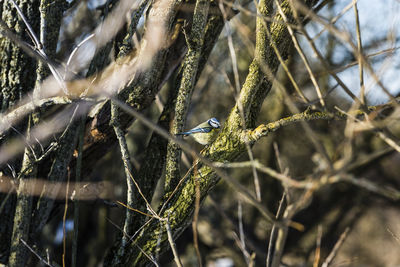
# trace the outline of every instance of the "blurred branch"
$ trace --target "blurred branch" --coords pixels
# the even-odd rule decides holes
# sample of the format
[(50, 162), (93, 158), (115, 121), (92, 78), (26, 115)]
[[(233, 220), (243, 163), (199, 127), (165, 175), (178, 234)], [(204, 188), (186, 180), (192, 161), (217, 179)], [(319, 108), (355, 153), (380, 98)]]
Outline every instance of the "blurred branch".
[[(279, 254), (281, 254), (281, 248), (277, 247), (278, 236), (280, 234), (280, 230), (277, 226), (273, 225), (269, 239), (268, 246), (267, 256), (266, 261), (266, 267), (272, 267), (272, 263), (276, 261), (275, 259), (278, 257), (280, 258)], [(276, 219), (281, 219), (284, 214), (287, 205), (286, 201), (287, 203), (286, 197), (287, 199), (286, 193), (284, 192), (279, 203), (278, 209), (276, 215)]]
[[(319, 177), (318, 174), (312, 175), (307, 180), (295, 180), (285, 175), (279, 173), (274, 170), (267, 167), (256, 161), (247, 161), (249, 162), (226, 163), (214, 163), (214, 167), (231, 168), (241, 168), (254, 166), (256, 168), (281, 182), (283, 186), (307, 189), (315, 191), (320, 189), (324, 186), (341, 182), (346, 182), (371, 192), (375, 193), (391, 200), (396, 201), (400, 199), (400, 192), (392, 187), (381, 186), (366, 179), (357, 177), (353, 175), (345, 173), (343, 172), (353, 170), (355, 165), (350, 165), (346, 168), (336, 170), (340, 174), (329, 174)], [(374, 156), (365, 160), (362, 159), (356, 167), (367, 166), (371, 160), (375, 160), (377, 155)], [(387, 149), (377, 154), (380, 156), (387, 153)], [(393, 149), (389, 150), (393, 152)]]
[(21, 120), (36, 109), (44, 109), (53, 106), (58, 106), (70, 104), (74, 101), (66, 97), (51, 97), (53, 98), (48, 98), (35, 101), (30, 101), (27, 103), (15, 108), (14, 110), (10, 111), (4, 115), (0, 114), (1, 121), (0, 124), (0, 137), (3, 137), (4, 134), (11, 126), (16, 124), (20, 120)]
[(313, 265), (313, 267), (318, 267), (319, 265), (320, 258), (321, 254), (321, 248), (322, 230), (322, 226), (320, 225), (318, 225), (317, 231), (317, 235), (316, 246), (314, 258)]
[(327, 182), (332, 183), (341, 182), (341, 181), (350, 183), (365, 190), (375, 193), (389, 199), (393, 201), (397, 201), (400, 200), (400, 191), (397, 190), (392, 187), (388, 187), (383, 185), (379, 185), (368, 180), (363, 178), (356, 177), (353, 175), (348, 174), (344, 174), (342, 175), (336, 175), (328, 178)]
[(136, 32), (137, 27), (140, 19), (147, 8), (149, 4), (149, 0), (142, 0), (138, 6), (131, 14), (131, 18), (129, 26), (126, 34), (122, 42), (119, 46), (118, 56), (117, 57), (118, 59), (122, 58), (126, 56), (131, 52), (132, 52), (134, 48), (139, 49), (139, 47), (134, 47), (132, 43), (133, 42), (133, 38)]

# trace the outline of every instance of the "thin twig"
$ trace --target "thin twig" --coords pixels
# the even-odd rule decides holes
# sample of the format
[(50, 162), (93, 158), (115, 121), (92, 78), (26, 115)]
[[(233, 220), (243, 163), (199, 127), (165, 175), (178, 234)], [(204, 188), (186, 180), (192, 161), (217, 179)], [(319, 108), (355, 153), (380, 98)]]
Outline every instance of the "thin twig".
[[(344, 83), (334, 72), (332, 72), (327, 62), (317, 48), (314, 42), (309, 35), (302, 26), (300, 23), (299, 27), (301, 28), (302, 32), (302, 33), (306, 38), (315, 54), (321, 63), (322, 65), (328, 72), (351, 98), (355, 101), (359, 103), (361, 103), (361, 101), (354, 94)], [(298, 4), (298, 0), (291, 0), (290, 3), (292, 4), (292, 8), (296, 19), (299, 20), (296, 8), (298, 7), (294, 5), (294, 1), (297, 5)], [(308, 7), (303, 7), (306, 9), (307, 8), (309, 11)]]
[(386, 229), (389, 234), (395, 239), (399, 246), (400, 244), (400, 238), (388, 228)]
[[(370, 121), (368, 116), (366, 117), (366, 121), (362, 121), (355, 116), (348, 112), (341, 110), (339, 107), (335, 106), (335, 110), (336, 109), (343, 114), (344, 114), (348, 117), (353, 119), (353, 120), (358, 122), (361, 124), (365, 125), (367, 130), (373, 130), (377, 132), (379, 138), (380, 138), (390, 146), (398, 152), (400, 152), (400, 145), (394, 140), (392, 139), (396, 138), (388, 131), (386, 126), (382, 129), (380, 129), (380, 127), (374, 125), (374, 124), (371, 120)], [(356, 113), (359, 111), (355, 111)], [(387, 135), (391, 135), (390, 137)]]
[(68, 206), (69, 184), (70, 179), (70, 175), (68, 172), (67, 177), (67, 182), (65, 196), (65, 204), (63, 216), (63, 248), (62, 259), (62, 263), (63, 267), (65, 267), (66, 249), (66, 223)]
[(277, 46), (273, 40), (271, 36), (271, 33), (269, 29), (267, 27), (266, 29), (268, 30), (266, 31), (268, 36), (272, 41), (271, 40), (271, 45), (274, 50), (275, 54), (277, 57), (281, 65), (290, 81), (298, 94), (304, 103), (309, 103), (309, 101), (302, 91), (301, 90), (298, 84), (294, 78), (286, 63), (281, 54)]
[[(363, 54), (359, 54), (357, 46), (352, 42), (352, 39), (349, 33), (338, 29), (333, 25), (323, 20), (299, 0), (291, 0), (291, 3), (295, 4), (295, 8), (292, 10), (298, 10), (304, 14), (310, 16), (314, 21), (323, 25), (326, 29), (345, 43), (351, 46), (357, 58), (361, 58), (363, 65), (370, 73), (373, 79), (387, 96), (395, 103), (395, 99), (388, 89), (384, 85), (381, 80)], [(342, 84), (344, 85), (337, 76), (333, 73), (329, 71), (329, 67), (327, 65), (326, 67), (329, 72), (342, 87), (350, 97), (353, 95), (352, 99), (361, 103), (359, 99), (350, 91), (349, 92), (347, 86), (343, 87)], [(308, 37), (310, 44), (313, 44), (313, 41)], [(321, 64), (327, 64), (323, 59)], [(317, 56), (320, 57), (320, 55), (318, 52)], [(318, 51), (314, 49), (313, 48), (314, 51)]]
[[(309, 62), (305, 55), (305, 54), (300, 46), (298, 41), (291, 26), (287, 24), (287, 28), (292, 39), (295, 47), (299, 54), (305, 66), (311, 80), (315, 88), (317, 95), (322, 106), (323, 107), (325, 108), (325, 102), (323, 98), (322, 92), (317, 81), (315, 76), (312, 70)], [(278, 10), (285, 22), (285, 23), (288, 23), (288, 20), (285, 14), (282, 9), (280, 4), (279, 1), (275, 0), (275, 4), (277, 5)], [(301, 23), (299, 23), (300, 28), (301, 27)]]
[(240, 247), (246, 262), (249, 266), (250, 260), (250, 255), (246, 249), (245, 237), (243, 223), (243, 217), (242, 204), (240, 200), (238, 200), (238, 219), (239, 231), (240, 243)]
[(46, 265), (52, 267), (56, 267), (52, 265), (49, 261), (48, 259), (47, 261), (36, 252), (32, 247), (27, 244), (25, 240), (21, 239), (19, 240), (36, 256), (40, 261)]
[[(332, 18), (329, 22), (329, 24), (335, 24), (343, 15), (347, 13), (347, 11), (351, 9), (353, 5), (353, 3), (350, 3), (342, 9), (339, 13), (339, 14)], [(315, 40), (319, 38), (322, 34), (324, 31), (325, 33), (326, 28), (324, 27), (320, 32), (313, 37), (313, 40)], [(310, 20), (310, 17), (307, 17), (307, 20)], [(314, 8), (314, 13), (317, 13), (315, 9)]]
[[(136, 206), (137, 201), (136, 198), (136, 192), (135, 188), (136, 182), (132, 175), (133, 168), (130, 159), (130, 153), (129, 153), (125, 137), (125, 134), (120, 125), (119, 118), (119, 113), (118, 108), (112, 101), (111, 106), (111, 117), (110, 124), (112, 125), (119, 144), (119, 149), (121, 153), (121, 157), (123, 162), (125, 177), (127, 188), (126, 196), (127, 198), (127, 206), (132, 207)], [(124, 226), (124, 231), (131, 235), (132, 226), (134, 221), (134, 216), (130, 209), (127, 209), (126, 212)], [(126, 242), (125, 238), (123, 238), (123, 242)], [(139, 191), (139, 187), (137, 186), (137, 187)]]
[(332, 262), (338, 251), (344, 242), (350, 230), (350, 229), (348, 226), (343, 233), (341, 235), (339, 239), (334, 246), (334, 247), (325, 260), (321, 266), (322, 267), (328, 267), (331, 262)]
[(226, 163), (221, 163), (215, 162), (214, 165), (215, 167), (224, 168), (238, 168), (253, 167), (262, 172), (276, 179), (282, 183), (282, 184), (297, 188), (306, 188), (311, 186), (311, 183), (306, 181), (298, 181), (288, 176), (278, 172), (274, 170), (273, 169), (263, 165), (263, 164), (256, 160), (256, 161), (251, 162), (251, 161), (240, 162)]
[[(232, 227), (232, 230), (230, 231), (235, 232), (236, 237), (239, 230), (239, 228), (235, 220), (226, 214), (223, 209), (215, 199), (214, 199), (212, 195), (208, 195), (208, 200), (210, 200), (211, 204), (222, 218), (224, 220), (225, 220), (229, 227), (225, 227), (228, 231)], [(246, 245), (247, 243), (252, 250), (256, 250), (258, 255), (263, 255), (263, 251), (247, 236), (245, 234)]]
[[(361, 32), (357, 4), (357, 0), (353, 0), (353, 5), (355, 16), (356, 21), (356, 25), (357, 45), (359, 55), (363, 54), (363, 49), (362, 45)], [(365, 93), (364, 78), (363, 63), (361, 59), (361, 57), (358, 58), (359, 70), (359, 76), (360, 82), (359, 80), (360, 88), (360, 97), (362, 104), (366, 104)]]
[(116, 203), (126, 208), (136, 212), (142, 215), (152, 218), (157, 218), (152, 215), (147, 213), (146, 213), (134, 208), (127, 205), (119, 201), (116, 201)]
[[(158, 266), (160, 265), (153, 259), (155, 258), (150, 255), (149, 255), (141, 248), (137, 244), (133, 244), (152, 262), (155, 266), (159, 267)], [(122, 232), (124, 236), (129, 237), (129, 235), (121, 228), (118, 225), (108, 218), (106, 218), (108, 221), (120, 231)], [(130, 237), (131, 239), (134, 237)]]
[(75, 54), (82, 45), (94, 37), (94, 33), (92, 33), (83, 40), (77, 45), (76, 46), (70, 54), (69, 56), (65, 67), (63, 79), (67, 79), (68, 69), (71, 62)]
[(379, 131), (378, 134), (378, 136), (390, 146), (398, 152), (400, 153), (400, 145), (396, 143), (396, 141), (392, 140), (394, 139), (388, 137), (383, 131)]
[(168, 239), (170, 245), (174, 256), (175, 263), (176, 263), (178, 267), (183, 267), (183, 266), (179, 257), (177, 250), (172, 234), (171, 229), (169, 223), (169, 221), (168, 216), (165, 221), (165, 227), (167, 231)]
[(235, 243), (242, 253), (245, 259), (245, 261), (248, 267), (250, 264), (250, 256), (251, 256), (247, 251), (245, 247), (244, 247), (242, 242), (238, 236), (236, 232), (232, 231), (232, 236), (235, 241)]
[[(194, 247), (195, 249), (199, 267), (202, 267), (202, 260), (199, 248), (198, 235), (198, 228), (197, 230), (200, 205), (201, 195), (199, 178), (195, 178), (194, 182), (195, 184), (195, 207), (193, 219), (192, 223), (193, 235)], [(197, 171), (197, 164), (194, 170), (195, 174)]]

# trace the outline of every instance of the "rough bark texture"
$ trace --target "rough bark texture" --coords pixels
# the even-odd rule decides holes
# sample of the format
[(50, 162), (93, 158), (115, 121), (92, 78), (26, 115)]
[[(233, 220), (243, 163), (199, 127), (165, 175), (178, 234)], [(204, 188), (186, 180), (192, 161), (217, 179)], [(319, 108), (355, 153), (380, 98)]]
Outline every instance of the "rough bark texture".
[[(16, 103), (23, 95), (32, 90), (36, 80), (35, 71), (36, 61), (27, 55), (16, 45), (6, 38), (0, 38), (0, 62), (1, 66), (0, 73), (0, 87), (2, 91), (0, 95), (1, 105), (1, 111), (5, 111), (9, 107)], [(10, 1), (2, 1), (3, 8), (1, 16), (3, 21), (19, 35), (25, 40), (29, 42), (29, 37), (26, 32), (26, 28), (23, 22), (19, 17), (16, 10)], [(38, 32), (40, 23), (39, 18), (41, 18), (37, 7), (41, 4), (39, 0), (21, 0), (16, 2), (30, 23), (33, 29)]]
[[(25, 94), (33, 89), (36, 77), (35, 72), (36, 61), (27, 55), (7, 38), (0, 37), (0, 100), (1, 104), (0, 111), (3, 112), (18, 102)], [(14, 221), (22, 220), (25, 215), (25, 211), (30, 211), (32, 203), (29, 196), (18, 196), (19, 206), (15, 211), (17, 200), (15, 195), (9, 195), (5, 193), (0, 193), (0, 200), (3, 210), (1, 213), (5, 220), (0, 225), (0, 259), (5, 263), (10, 252), (10, 244), (14, 217), (19, 218)], [(21, 19), (19, 18), (16, 10), (10, 1), (1, 1), (1, 17), (4, 22), (25, 40), (29, 41), (29, 37), (26, 32), (26, 28)], [(33, 29), (37, 31), (39, 28), (39, 11), (36, 7), (41, 3), (37, 0), (31, 1), (16, 1), (16, 3), (21, 9), (30, 22)], [(16, 169), (21, 168), (21, 158), (9, 163)], [(25, 132), (26, 126), (21, 126), (16, 129), (21, 132)], [(27, 232), (21, 230), (21, 237), (27, 237)], [(21, 223), (21, 228), (29, 229), (29, 224), (24, 226)], [(12, 176), (11, 170), (7, 170), (5, 174)], [(11, 136), (17, 135), (14, 131)], [(27, 123), (27, 120), (22, 121)]]

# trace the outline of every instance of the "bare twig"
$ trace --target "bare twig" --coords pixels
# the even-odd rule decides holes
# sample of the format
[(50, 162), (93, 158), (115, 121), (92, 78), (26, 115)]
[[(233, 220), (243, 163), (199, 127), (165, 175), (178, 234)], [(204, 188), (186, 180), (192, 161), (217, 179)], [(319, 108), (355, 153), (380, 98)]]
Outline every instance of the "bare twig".
[(166, 231), (167, 229), (168, 240), (170, 244), (174, 257), (175, 263), (176, 263), (178, 267), (182, 267), (183, 266), (179, 257), (174, 240), (172, 234), (171, 229), (169, 224), (169, 220), (170, 219), (166, 218), (165, 223)]
[[(194, 246), (195, 249), (199, 267), (202, 267), (202, 260), (199, 247), (198, 236), (198, 227), (197, 229), (198, 223), (198, 219), (200, 208), (201, 193), (200, 188), (200, 183), (199, 179), (195, 179), (195, 207), (192, 225)], [(195, 168), (195, 172), (197, 172), (197, 168)]]
[(344, 242), (350, 230), (350, 229), (348, 226), (343, 233), (341, 235), (339, 239), (336, 243), (334, 247), (325, 260), (321, 266), (322, 267), (328, 267), (331, 262), (332, 262), (338, 251)]
[[(384, 85), (379, 77), (374, 70), (371, 65), (363, 54), (358, 53), (358, 49), (356, 45), (352, 41), (352, 39), (349, 33), (338, 29), (333, 25), (325, 21), (318, 16), (311, 10), (306, 6), (298, 0), (290, 0), (295, 6), (294, 10), (298, 10), (304, 14), (310, 16), (310, 18), (324, 26), (327, 30), (337, 37), (345, 43), (351, 46), (356, 57), (361, 59), (364, 67), (369, 71), (371, 75), (374, 80), (386, 95), (395, 103), (395, 99), (388, 89)], [(321, 58), (321, 62), (335, 80), (339, 83), (349, 96), (351, 96), (353, 99), (361, 104), (360, 100), (347, 88), (335, 74), (331, 72), (325, 62), (320, 54), (313, 44), (314, 42), (307, 36), (306, 32), (303, 32), (317, 54), (318, 58)]]
[(312, 184), (306, 181), (298, 181), (286, 175), (280, 173), (266, 166), (265, 166), (258, 161), (247, 161), (245, 162), (223, 163), (214, 163), (215, 168), (216, 167), (223, 168), (238, 168), (253, 167), (262, 172), (276, 179), (281, 182), (284, 186), (285, 185), (297, 188), (303, 188), (310, 187), (311, 185)]
[(249, 266), (250, 262), (250, 255), (246, 249), (245, 237), (243, 223), (243, 217), (242, 204), (240, 200), (238, 200), (238, 222), (239, 228), (240, 248), (242, 252), (246, 262)]
[[(352, 8), (353, 4), (354, 3), (350, 3), (342, 9), (339, 13), (339, 14), (332, 18), (329, 23), (331, 24), (335, 24), (345, 13)], [(315, 40), (319, 38), (322, 34), (324, 31), (325, 33), (326, 28), (323, 28), (319, 33), (314, 36), (313, 40)], [(307, 16), (307, 20), (310, 20), (309, 16), (308, 18)], [(318, 10), (314, 10), (315, 14), (316, 12)]]
[(93, 33), (89, 35), (77, 45), (76, 46), (73, 50), (69, 56), (66, 64), (65, 67), (63, 79), (65, 80), (67, 77), (68, 72), (69, 72), (68, 68), (74, 56), (80, 47), (85, 43), (94, 37), (94, 33)]
[(24, 241), (26, 240), (21, 239), (21, 242), (36, 256), (41, 262), (47, 266), (52, 267), (54, 267), (54, 265), (52, 265), (49, 261), (48, 259), (47, 261), (42, 257), (30, 246)]
[(69, 188), (70, 184), (69, 183), (70, 179), (70, 175), (68, 172), (67, 176), (67, 180), (65, 198), (65, 204), (63, 216), (63, 248), (62, 259), (62, 263), (63, 267), (65, 267), (66, 249), (66, 222), (67, 218), (68, 202)]
[[(118, 107), (113, 103), (111, 103), (111, 119), (110, 123), (112, 124), (115, 133), (117, 137), (120, 148), (121, 156), (123, 162), (127, 187), (127, 206), (131, 207), (135, 207), (137, 202), (136, 197), (136, 193), (135, 186), (137, 186), (138, 192), (140, 189), (132, 175), (133, 169), (132, 165), (130, 161), (130, 153), (129, 153), (125, 137), (125, 134), (120, 126), (119, 118), (119, 114)], [(125, 217), (124, 230), (129, 236), (131, 235), (134, 217), (130, 209), (127, 209)], [(123, 239), (123, 243), (126, 243), (127, 240)], [(142, 196), (147, 203), (147, 199)]]
[[(141, 248), (136, 243), (135, 245), (149, 260), (157, 267), (159, 267), (159, 265), (155, 260), (153, 256), (149, 255)], [(108, 221), (120, 231), (122, 232), (124, 236), (129, 237), (129, 235), (121, 228), (118, 225), (108, 218), (106, 218)], [(131, 239), (135, 236), (133, 236), (129, 238), (131, 238)]]
[[(356, 25), (357, 45), (359, 55), (363, 54), (363, 50), (361, 36), (361, 32), (357, 4), (357, 0), (353, 0), (353, 5), (355, 16), (356, 21)], [(360, 97), (362, 104), (366, 104), (365, 93), (364, 78), (363, 63), (361, 59), (361, 57), (358, 58), (359, 70), (359, 76), (360, 82), (359, 80), (360, 88)]]
[(394, 139), (396, 138), (386, 129), (386, 125), (382, 129), (378, 126), (373, 123), (373, 121), (369, 120), (368, 116), (367, 116), (365, 121), (362, 121), (355, 116), (353, 115), (349, 112), (344, 111), (337, 107), (334, 108), (336, 109), (343, 114), (344, 114), (355, 121), (359, 122), (360, 124), (364, 126), (364, 128), (369, 130), (373, 130), (377, 132), (379, 138), (380, 138), (390, 146), (398, 152), (400, 152), (400, 146)]
[[(287, 23), (287, 28), (293, 41), (295, 47), (304, 63), (310, 78), (315, 88), (317, 95), (322, 106), (323, 107), (325, 108), (325, 102), (322, 96), (323, 96), (321, 90), (314, 74), (312, 70), (309, 62), (305, 55), (305, 54), (300, 46), (298, 41), (291, 26)], [(285, 22), (288, 23), (288, 20), (282, 9), (281, 5), (279, 1), (275, 0), (275, 4), (276, 4), (279, 11)], [(299, 23), (300, 28), (301, 27), (301, 23)]]

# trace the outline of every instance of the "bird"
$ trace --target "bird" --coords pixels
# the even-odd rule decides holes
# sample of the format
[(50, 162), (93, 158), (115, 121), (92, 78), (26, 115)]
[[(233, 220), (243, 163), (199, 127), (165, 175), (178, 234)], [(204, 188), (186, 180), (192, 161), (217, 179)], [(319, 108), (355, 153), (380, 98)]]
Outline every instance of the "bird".
[(183, 135), (184, 137), (189, 136), (189, 135), (193, 137), (195, 141), (203, 145), (207, 145), (214, 141), (218, 134), (220, 127), (221, 129), (221, 125), (218, 119), (217, 119), (213, 117), (202, 123), (190, 130), (185, 132), (178, 133), (175, 135)]

